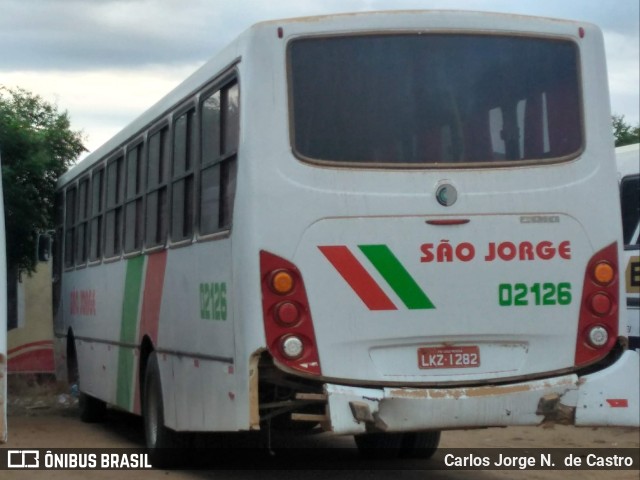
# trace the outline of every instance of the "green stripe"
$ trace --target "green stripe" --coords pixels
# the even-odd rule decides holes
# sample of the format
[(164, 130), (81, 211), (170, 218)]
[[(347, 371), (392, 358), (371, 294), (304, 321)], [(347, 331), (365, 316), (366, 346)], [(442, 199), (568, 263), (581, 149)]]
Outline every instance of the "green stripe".
[[(126, 275), (125, 280), (120, 333), (120, 342), (126, 344), (136, 344), (138, 316), (144, 261), (143, 255), (127, 261)], [(133, 383), (135, 366), (133, 349), (119, 346), (116, 404), (130, 411), (132, 406), (134, 387)]]
[(408, 309), (435, 309), (434, 305), (396, 257), (386, 245), (359, 245), (360, 249), (393, 290), (398, 296)]

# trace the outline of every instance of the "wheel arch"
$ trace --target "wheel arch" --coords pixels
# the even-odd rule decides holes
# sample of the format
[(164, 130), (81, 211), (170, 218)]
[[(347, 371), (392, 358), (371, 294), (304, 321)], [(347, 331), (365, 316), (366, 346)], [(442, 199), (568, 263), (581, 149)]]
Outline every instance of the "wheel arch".
[(139, 388), (140, 394), (140, 407), (142, 407), (144, 400), (144, 387), (146, 371), (149, 357), (155, 349), (154, 345), (151, 339), (148, 335), (145, 335), (142, 340), (140, 347), (140, 353), (138, 369)]
[(138, 365), (138, 376), (140, 383), (140, 391), (142, 392), (144, 389), (144, 377), (147, 370), (147, 365), (149, 361), (149, 355), (151, 355), (151, 352), (155, 351), (155, 347), (149, 336), (145, 335), (142, 339), (142, 341), (140, 344), (140, 361)]

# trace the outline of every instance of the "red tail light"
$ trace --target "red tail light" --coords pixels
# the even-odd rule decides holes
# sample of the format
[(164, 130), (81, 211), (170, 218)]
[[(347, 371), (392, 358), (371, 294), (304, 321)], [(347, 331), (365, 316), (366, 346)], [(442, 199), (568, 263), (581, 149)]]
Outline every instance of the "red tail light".
[(320, 375), (321, 371), (314, 330), (306, 292), (301, 274), (294, 264), (282, 258), (261, 250), (260, 256), (263, 314), (267, 344), (269, 351), (276, 362), (291, 369), (313, 375)]
[(575, 356), (575, 366), (583, 366), (604, 358), (615, 345), (618, 334), (619, 278), (618, 272), (617, 249), (618, 244), (614, 243), (596, 253), (590, 261), (585, 272)]

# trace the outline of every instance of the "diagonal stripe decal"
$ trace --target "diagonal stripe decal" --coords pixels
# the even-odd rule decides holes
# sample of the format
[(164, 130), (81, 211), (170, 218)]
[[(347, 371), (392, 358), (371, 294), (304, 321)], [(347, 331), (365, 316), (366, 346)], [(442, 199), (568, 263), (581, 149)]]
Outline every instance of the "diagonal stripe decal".
[[(127, 345), (135, 344), (137, 333), (137, 322), (145, 256), (138, 256), (127, 261), (120, 331), (120, 343)], [(128, 410), (130, 409), (133, 390), (134, 360), (133, 350), (121, 346), (118, 350), (118, 370), (116, 396), (116, 405)]]
[(434, 305), (409, 273), (386, 245), (359, 245), (360, 249), (402, 301), (408, 309), (435, 309)]
[[(435, 306), (425, 293), (387, 245), (380, 244), (378, 245), (358, 245), (361, 251), (403, 303), (409, 310), (435, 309)], [(363, 265), (353, 254), (346, 245), (339, 245), (335, 246), (317, 246), (320, 250), (347, 283), (370, 310), (397, 310), (397, 307)]]
[[(154, 345), (158, 345), (158, 338), (159, 322), (165, 275), (167, 259), (167, 251), (165, 250), (147, 256), (147, 266), (145, 275), (144, 288), (142, 295), (142, 305), (140, 317), (140, 326), (138, 334), (137, 345), (141, 345), (145, 335), (148, 335)], [(134, 413), (141, 413), (141, 398), (140, 385), (141, 387), (140, 369), (136, 368), (135, 375), (133, 409)]]
[(120, 334), (120, 345), (118, 355), (118, 369), (116, 399), (116, 405), (134, 413), (140, 413), (140, 400), (139, 355), (133, 345), (140, 346), (145, 335), (150, 337), (154, 345), (157, 345), (160, 311), (167, 259), (167, 252), (163, 251), (145, 256), (140, 256), (127, 260), (126, 267)]
[(319, 249), (344, 279), (370, 310), (398, 310), (394, 304), (360, 263), (349, 250), (346, 246), (318, 246)]

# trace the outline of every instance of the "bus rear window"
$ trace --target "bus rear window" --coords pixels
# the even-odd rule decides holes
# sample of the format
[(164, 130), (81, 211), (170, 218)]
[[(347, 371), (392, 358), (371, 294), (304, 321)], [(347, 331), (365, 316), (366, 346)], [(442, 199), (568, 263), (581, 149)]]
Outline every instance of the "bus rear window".
[(640, 175), (631, 175), (623, 178), (620, 186), (621, 196), (621, 204), (623, 227), (624, 246), (633, 246), (640, 249)]
[(447, 34), (426, 34), (422, 35), (372, 35), (297, 39), (289, 44), (289, 80), (292, 121), (292, 141), (295, 153), (303, 159), (344, 165), (411, 166), (418, 167), (441, 164), (449, 166), (476, 164), (507, 165), (519, 162), (555, 161), (577, 155), (583, 144), (578, 52), (574, 42), (530, 37)]

